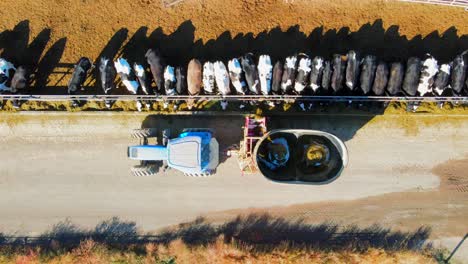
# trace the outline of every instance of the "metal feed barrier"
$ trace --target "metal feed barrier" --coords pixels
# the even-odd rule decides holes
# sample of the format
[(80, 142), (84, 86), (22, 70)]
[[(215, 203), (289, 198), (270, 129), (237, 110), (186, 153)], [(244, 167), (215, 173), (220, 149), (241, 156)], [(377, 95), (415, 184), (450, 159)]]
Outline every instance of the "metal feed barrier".
[(222, 100), (243, 102), (241, 101), (268, 101), (279, 102), (283, 101), (288, 102), (296, 101), (343, 102), (349, 101), (360, 102), (389, 102), (393, 101), (418, 102), (422, 101), (431, 102), (449, 102), (468, 103), (468, 96), (446, 97), (418, 97), (396, 96), (313, 96), (291, 95), (270, 95), (266, 96), (260, 95), (242, 95), (244, 96), (234, 95), (223, 96), (217, 95), (206, 95), (190, 96), (182, 95), (170, 96), (162, 95), (158, 96), (148, 95), (0, 95), (0, 100), (14, 100), (37, 101), (125, 101), (142, 101), (159, 102), (182, 101), (192, 100), (199, 101), (218, 101)]
[(405, 2), (422, 3), (429, 4), (442, 5), (449, 6), (460, 7), (465, 8), (466, 11), (468, 11), (468, 0), (400, 0), (398, 1)]

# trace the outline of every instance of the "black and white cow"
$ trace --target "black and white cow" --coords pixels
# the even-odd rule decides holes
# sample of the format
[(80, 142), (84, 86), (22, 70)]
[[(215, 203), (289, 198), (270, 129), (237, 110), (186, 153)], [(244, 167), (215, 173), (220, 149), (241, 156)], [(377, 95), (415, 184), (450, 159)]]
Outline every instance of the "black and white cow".
[(289, 56), (291, 57), (287, 57), (285, 62), (284, 67), (281, 86), (282, 92), (284, 94), (288, 94), (293, 89), (295, 81), (297, 64), (297, 56)]
[(304, 55), (300, 56), (298, 67), (295, 79), (294, 89), (295, 93), (299, 94), (303, 94), (305, 92), (305, 88), (307, 88), (310, 77), (311, 67), (312, 62), (310, 58), (307, 55), (303, 54)]
[(331, 79), (331, 87), (334, 93), (338, 93), (342, 90), (345, 77), (346, 62), (342, 56), (338, 54), (334, 54), (336, 55), (333, 55), (333, 61), (332, 65), (333, 69), (333, 73)]
[(14, 93), (18, 92), (19, 90), (23, 90), (27, 88), (29, 83), (29, 74), (28, 70), (24, 67), (23, 66), (19, 66), (16, 70), (13, 76), (11, 83), (11, 92)]
[(435, 77), (434, 83), (433, 86), (433, 93), (438, 96), (441, 96), (444, 92), (449, 86), (450, 81), (450, 77), (451, 65), (449, 64), (442, 64), (439, 71)]
[(164, 82), (165, 94), (169, 96), (173, 96), (177, 94), (176, 87), (176, 79), (174, 67), (167, 65), (164, 72)]
[(404, 77), (404, 72), (405, 72), (403, 63), (397, 62), (395, 62), (391, 64), (389, 81), (388, 82), (387, 89), (386, 89), (388, 94), (392, 96), (400, 94), (402, 91), (402, 85)]
[(10, 80), (10, 77), (13, 76), (16, 69), (12, 63), (7, 61), (4, 59), (0, 58), (0, 92), (11, 92), (11, 87), (7, 85)]
[(247, 53), (249, 54), (244, 55), (241, 59), (242, 70), (244, 71), (246, 80), (250, 93), (255, 94), (259, 94), (260, 92), (260, 85), (259, 74), (257, 68), (256, 64), (255, 66), (254, 58), (252, 53)]
[(211, 62), (205, 62), (203, 68), (203, 87), (204, 93), (208, 95), (212, 95), (215, 94), (215, 79), (214, 64)]
[(403, 82), (403, 90), (407, 95), (411, 96), (415, 96), (417, 93), (417, 89), (419, 82), (422, 65), (421, 61), (419, 58), (415, 57), (410, 57), (407, 62), (407, 66)]
[(153, 92), (150, 83), (150, 79), (149, 79), (145, 68), (142, 64), (134, 63), (133, 68), (138, 81), (142, 89), (143, 94), (148, 95), (152, 94)]
[(313, 92), (315, 93), (321, 86), (322, 76), (324, 68), (324, 59), (318, 56), (314, 58), (312, 62), (312, 66), (310, 76), (310, 86)]
[(377, 60), (376, 56), (370, 55), (366, 55), (362, 63), (362, 66), (360, 76), (360, 90), (362, 94), (366, 95), (371, 91), (375, 77), (375, 75), (377, 64)]
[(427, 94), (432, 92), (432, 86), (434, 82), (434, 79), (439, 70), (439, 66), (437, 60), (433, 57), (431, 55), (427, 54), (425, 60), (423, 61), (422, 68), (420, 75), (420, 78), (417, 90), (419, 94), (419, 95), (423, 96)]
[(331, 62), (330, 61), (326, 61), (324, 62), (322, 78), (321, 82), (321, 86), (323, 93), (328, 94), (330, 93), (331, 85), (331, 80), (333, 71)]
[(262, 95), (266, 95), (270, 94), (271, 88), (271, 84), (273, 67), (270, 56), (268, 55), (261, 55), (259, 58), (258, 65), (257, 67), (259, 76), (260, 84), (260, 91)]
[(100, 59), (99, 64), (99, 74), (101, 83), (101, 87), (103, 90), (104, 94), (110, 94), (111, 90), (113, 89), (115, 85), (114, 83), (116, 75), (116, 71), (114, 66), (111, 60), (107, 58), (104, 57)]
[(92, 69), (93, 65), (90, 59), (85, 57), (82, 57), (74, 67), (74, 71), (70, 80), (68, 84), (68, 94), (74, 94), (80, 89), (82, 89), (82, 85), (83, 85), (87, 77), (88, 72)]
[(347, 57), (346, 77), (346, 81), (345, 83), (348, 88), (351, 92), (354, 91), (357, 85), (359, 78), (360, 64), (360, 60), (359, 55), (354, 51), (352, 50), (348, 52)]
[(462, 94), (465, 83), (467, 67), (468, 67), (467, 63), (468, 62), (464, 60), (464, 53), (460, 55), (456, 56), (452, 63), (451, 80), (451, 86), (452, 90), (455, 95), (460, 95)]
[(164, 74), (165, 66), (166, 68), (165, 62), (159, 51), (154, 49), (150, 49), (146, 52), (145, 56), (147, 60), (147, 62), (150, 66), (151, 72), (156, 85), (156, 89), (154, 89), (154, 93), (156, 94), (161, 93), (165, 89), (164, 80)]
[(231, 82), (237, 94), (241, 95), (245, 95), (247, 91), (247, 84), (243, 75), (243, 73), (241, 65), (239, 61), (239, 59), (235, 58), (231, 59), (228, 63), (229, 74)]
[(389, 76), (389, 70), (387, 64), (382, 61), (378, 63), (376, 70), (375, 79), (373, 85), (372, 90), (375, 95), (380, 96), (384, 94), (388, 82)]
[(130, 93), (134, 95), (138, 93), (139, 85), (138, 81), (137, 81), (134, 73), (128, 61), (123, 58), (118, 58), (114, 63), (115, 68), (117, 73), (120, 77), (121, 81), (128, 91)]
[(281, 61), (277, 61), (274, 66), (273, 70), (272, 87), (272, 92), (273, 94), (278, 95), (282, 94), (281, 86), (283, 71), (283, 64)]

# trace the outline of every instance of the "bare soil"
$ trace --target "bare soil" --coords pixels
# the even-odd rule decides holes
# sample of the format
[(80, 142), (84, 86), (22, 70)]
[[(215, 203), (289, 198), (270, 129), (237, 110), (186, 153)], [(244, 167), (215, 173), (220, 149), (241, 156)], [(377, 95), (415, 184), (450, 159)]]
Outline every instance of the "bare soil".
[[(421, 56), (428, 51), (443, 61), (447, 61), (463, 50), (468, 49), (468, 13), (461, 8), (446, 7), (379, 0), (338, 0), (334, 1), (320, 0), (311, 1), (303, 0), (290, 1), (270, 0), (188, 0), (166, 9), (159, 0), (126, 1), (122, 0), (40, 0), (36, 1), (20, 0), (1, 1), (0, 9), (7, 19), (3, 19), (0, 24), (0, 56), (19, 64), (27, 65), (37, 71), (35, 81), (36, 93), (63, 93), (74, 63), (83, 55), (97, 61), (100, 56), (116, 57), (122, 55), (131, 61), (141, 61), (148, 47), (159, 47), (170, 63), (175, 65), (184, 64), (193, 56), (203, 60), (214, 59), (226, 59), (250, 51), (270, 54), (275, 59), (300, 51), (327, 56), (353, 49), (389, 60), (404, 59), (411, 55)], [(87, 92), (95, 93), (94, 78), (89, 78)]]

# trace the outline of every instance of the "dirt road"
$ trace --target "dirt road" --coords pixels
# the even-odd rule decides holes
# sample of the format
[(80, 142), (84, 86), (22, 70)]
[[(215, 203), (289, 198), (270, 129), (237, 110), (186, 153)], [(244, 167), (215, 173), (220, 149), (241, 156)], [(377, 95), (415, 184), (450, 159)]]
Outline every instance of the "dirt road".
[[(126, 147), (134, 142), (129, 138), (128, 130), (143, 125), (169, 126), (174, 128), (189, 127), (214, 127), (223, 147), (240, 140), (242, 117), (167, 117), (128, 113), (83, 113), (17, 114), (11, 113), (0, 116), (0, 207), (1, 211), (0, 230), (23, 233), (38, 233), (48, 228), (53, 224), (68, 217), (74, 222), (87, 226), (94, 226), (98, 221), (114, 216), (136, 221), (143, 229), (150, 230), (188, 220), (202, 214), (239, 208), (283, 206), (334, 200), (350, 200), (406, 191), (428, 192), (437, 189), (441, 181), (430, 169), (451, 159), (460, 159), (466, 157), (468, 148), (468, 116), (455, 116), (433, 117), (424, 115), (398, 116), (320, 116), (276, 118), (271, 127), (287, 126), (302, 128), (321, 128), (344, 138), (349, 149), (350, 166), (333, 184), (322, 186), (300, 185), (286, 185), (273, 183), (257, 175), (240, 175), (235, 159), (223, 157), (217, 175), (206, 179), (192, 179), (175, 172), (148, 178), (137, 178), (130, 175), (129, 169), (135, 163), (126, 159)], [(455, 202), (449, 200), (441, 206), (454, 206), (464, 212), (468, 203), (465, 192), (463, 198)], [(390, 215), (404, 213), (396, 207), (396, 211), (387, 208)], [(440, 117), (440, 122), (426, 122)], [(435, 225), (444, 224), (436, 221)]]

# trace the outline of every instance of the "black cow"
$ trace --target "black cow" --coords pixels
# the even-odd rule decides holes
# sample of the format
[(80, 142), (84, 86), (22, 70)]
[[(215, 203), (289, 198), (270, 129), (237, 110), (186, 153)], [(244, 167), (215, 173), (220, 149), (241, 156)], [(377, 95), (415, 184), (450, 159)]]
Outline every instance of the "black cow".
[(451, 67), (450, 64), (442, 64), (439, 71), (436, 76), (434, 81), (433, 88), (433, 93), (436, 95), (441, 96), (448, 87), (450, 82), (450, 71)]
[(323, 70), (322, 81), (321, 83), (322, 89), (325, 94), (329, 93), (332, 74), (332, 66), (330, 61), (325, 61), (324, 64)]
[(346, 85), (350, 91), (354, 91), (354, 90), (357, 85), (358, 80), (359, 76), (360, 64), (360, 60), (359, 56), (356, 52), (352, 50), (348, 52), (347, 57), (346, 78)]
[(242, 69), (245, 74), (246, 81), (248, 86), (251, 93), (255, 94), (259, 94), (260, 92), (260, 83), (259, 76), (256, 64), (255, 63), (254, 58), (252, 53), (248, 53), (242, 57), (241, 60)]
[(408, 59), (407, 63), (407, 67), (404, 78), (403, 83), (403, 90), (406, 94), (410, 96), (415, 96), (417, 93), (417, 89), (419, 84), (421, 69), (422, 71), (422, 64), (420, 59), (416, 57), (412, 57)]
[(375, 78), (372, 89), (373, 93), (378, 96), (382, 95), (385, 93), (385, 89), (387, 85), (388, 81), (389, 71), (388, 67), (386, 63), (381, 61), (377, 66), (376, 71)]
[(322, 76), (324, 68), (324, 59), (318, 56), (313, 59), (312, 63), (312, 67), (310, 75), (310, 86), (313, 92), (317, 92), (317, 91), (321, 86)]
[(82, 57), (74, 67), (74, 71), (70, 80), (68, 84), (68, 94), (75, 94), (77, 90), (82, 89), (82, 86), (85, 81), (87, 77), (88, 71), (92, 69), (93, 65), (90, 59), (85, 57)]
[(371, 55), (367, 55), (364, 59), (362, 65), (360, 76), (360, 89), (362, 93), (362, 94), (366, 95), (367, 94), (371, 91), (375, 77), (375, 75), (377, 64), (377, 59), (375, 56)]
[(13, 76), (11, 83), (11, 92), (14, 93), (18, 92), (18, 90), (23, 90), (27, 88), (29, 81), (29, 76), (28, 71), (25, 67), (21, 66), (19, 66), (16, 70)]
[(468, 62), (464, 60), (463, 55), (465, 54), (461, 54), (461, 55), (456, 56), (452, 63), (451, 80), (451, 87), (455, 95), (461, 95), (462, 92), (465, 84), (467, 65)]
[(99, 74), (101, 83), (101, 87), (103, 90), (104, 94), (110, 94), (110, 91), (115, 87), (114, 82), (116, 75), (116, 71), (112, 61), (109, 59), (104, 57), (100, 59), (99, 66)]
[(187, 73), (185, 68), (180, 66), (176, 68), (176, 81), (177, 79), (176, 88), (177, 94), (182, 95), (186, 95), (188, 94), (187, 83)]
[(165, 66), (166, 68), (165, 62), (161, 55), (159, 51), (154, 49), (150, 49), (146, 52), (145, 56), (147, 60), (147, 62), (150, 66), (151, 72), (156, 85), (156, 89), (154, 89), (154, 94), (162, 93), (163, 89), (165, 89), (164, 86), (164, 74)]
[(282, 94), (281, 86), (283, 71), (283, 63), (280, 61), (278, 61), (274, 66), (273, 70), (272, 87), (272, 93), (276, 95)]
[(334, 93), (337, 93), (341, 91), (343, 87), (343, 84), (345, 77), (346, 62), (341, 55), (337, 54), (336, 54), (334, 55), (333, 56), (333, 73), (331, 79), (331, 89), (332, 87)]
[(229, 76), (232, 84), (235, 89), (237, 94), (244, 95), (247, 93), (247, 84), (245, 80), (241, 65), (238, 58), (233, 58), (228, 62)]
[(295, 82), (296, 74), (297, 62), (297, 57), (295, 56), (291, 56), (286, 58), (286, 61), (284, 65), (281, 87), (283, 94), (286, 94), (290, 92), (293, 88)]
[(308, 87), (308, 83), (310, 78), (311, 66), (311, 60), (307, 55), (303, 54), (301, 54), (298, 58), (298, 64), (297, 73), (295, 79), (294, 89), (295, 93), (300, 94), (302, 94), (306, 92), (306, 88)]
[(167, 65), (164, 72), (164, 83), (165, 91), (166, 95), (172, 96), (177, 94), (176, 87), (176, 78), (175, 74), (174, 67)]
[(142, 89), (142, 91), (145, 95), (149, 95), (153, 93), (150, 83), (150, 79), (148, 78), (146, 70), (144, 66), (140, 64), (134, 63), (133, 67), (135, 74)]
[(402, 92), (401, 91), (404, 75), (404, 65), (399, 62), (395, 62), (391, 64), (390, 75), (387, 87), (387, 91), (389, 95), (393, 96), (398, 94)]

